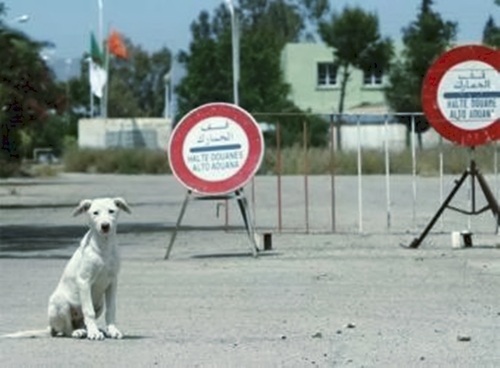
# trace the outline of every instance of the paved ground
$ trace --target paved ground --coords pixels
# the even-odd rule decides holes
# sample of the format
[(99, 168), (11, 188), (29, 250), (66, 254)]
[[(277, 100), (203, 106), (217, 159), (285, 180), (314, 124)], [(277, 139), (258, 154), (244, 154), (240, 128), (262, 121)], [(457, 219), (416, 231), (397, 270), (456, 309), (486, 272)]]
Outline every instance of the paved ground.
[[(472, 219), (475, 247), (458, 250), (451, 249), (450, 231), (463, 229), (468, 220), (449, 214), (417, 250), (402, 249), (399, 243), (409, 243), (420, 231), (439, 204), (438, 180), (433, 178), (419, 178), (418, 212), (413, 216), (411, 177), (394, 177), (392, 184), (392, 229), (387, 231), (383, 177), (364, 177), (363, 232), (359, 233), (356, 178), (344, 177), (336, 182), (337, 234), (324, 232), (331, 225), (328, 177), (310, 178), (309, 220), (313, 235), (287, 231), (277, 233), (276, 180), (272, 178), (255, 178), (257, 226), (273, 233), (273, 250), (255, 259), (249, 256), (247, 240), (241, 230), (221, 231), (195, 230), (197, 226), (224, 225), (221, 206), (216, 218), (216, 203), (196, 202), (189, 205), (184, 224), (191, 226), (180, 233), (168, 262), (162, 259), (184, 195), (184, 189), (168, 176), (119, 176), (67, 175), (47, 181), (0, 181), (0, 334), (46, 327), (46, 302), (84, 230), (82, 219), (69, 217), (72, 208), (81, 198), (108, 195), (122, 195), (133, 207), (132, 216), (122, 215), (119, 234), (123, 259), (118, 295), (117, 323), (126, 336), (125, 340), (96, 342), (46, 338), (24, 339), (0, 339), (0, 367), (46, 366), (219, 367), (500, 367), (500, 253), (489, 213)], [(284, 178), (283, 223), (284, 227), (304, 229), (303, 177)], [(241, 224), (232, 206), (229, 223), (232, 227)]]

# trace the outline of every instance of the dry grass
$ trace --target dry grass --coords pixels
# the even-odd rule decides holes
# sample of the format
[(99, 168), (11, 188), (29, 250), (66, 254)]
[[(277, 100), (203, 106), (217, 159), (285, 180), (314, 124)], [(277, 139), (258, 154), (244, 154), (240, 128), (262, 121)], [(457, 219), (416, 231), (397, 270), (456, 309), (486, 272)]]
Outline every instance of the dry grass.
[[(262, 175), (274, 175), (280, 173), (284, 175), (294, 175), (307, 173), (311, 175), (320, 175), (334, 173), (338, 175), (355, 175), (358, 171), (358, 155), (356, 151), (343, 151), (331, 152), (329, 148), (310, 148), (306, 150), (297, 145), (292, 147), (283, 148), (279, 154), (274, 148), (266, 149), (261, 167), (258, 173)], [(79, 150), (73, 149), (67, 151), (64, 157), (64, 163), (65, 171), (81, 172), (130, 174), (160, 174), (171, 173), (166, 154), (160, 151), (154, 151), (143, 149)], [(445, 173), (454, 174), (462, 172), (467, 166), (470, 158), (470, 149), (444, 144), (441, 151), (438, 147), (416, 151), (416, 172), (420, 175), (430, 176), (437, 175), (440, 169), (440, 152), (443, 158), (443, 168)], [(362, 174), (385, 174), (385, 154), (383, 150), (361, 150)], [(411, 174), (413, 170), (412, 152), (408, 149), (400, 152), (391, 152), (389, 159), (390, 172), (394, 174)], [(474, 157), (479, 164), (483, 172), (494, 172), (494, 155), (495, 145), (478, 147), (474, 152)]]

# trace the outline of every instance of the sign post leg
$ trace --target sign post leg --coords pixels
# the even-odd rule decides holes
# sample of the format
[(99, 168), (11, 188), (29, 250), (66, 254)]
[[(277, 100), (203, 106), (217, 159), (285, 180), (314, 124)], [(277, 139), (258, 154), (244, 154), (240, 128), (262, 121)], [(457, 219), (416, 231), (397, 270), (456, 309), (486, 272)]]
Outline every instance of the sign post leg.
[[(465, 171), (436, 213), (419, 237), (414, 239), (407, 248), (417, 248), (434, 225), (446, 207), (448, 208), (467, 215), (475, 215), (480, 214), (487, 210), (491, 210), (496, 222), (497, 227), (499, 223), (500, 213), (500, 208), (491, 190), (482, 174), (480, 173), (474, 160), (472, 158), (469, 168)], [(471, 207), (470, 211), (463, 210), (449, 205), (454, 196), (465, 181), (469, 175), (471, 178)], [(476, 209), (476, 197), (475, 182), (476, 178), (488, 204), (484, 207), (480, 209)]]
[[(254, 224), (251, 217), (248, 202), (244, 194), (243, 189), (238, 189), (232, 194), (217, 196), (205, 196), (193, 197), (194, 200), (207, 200), (236, 199), (241, 213), (250, 244), (252, 255), (257, 258), (259, 250), (256, 241)], [(189, 189), (182, 205), (180, 213), (170, 239), (164, 259), (168, 259), (169, 257), (178, 232), (189, 201), (193, 193)]]
[(252, 254), (256, 258), (258, 255), (258, 249), (255, 238), (255, 232), (252, 219), (251, 220), (250, 212), (248, 207), (248, 203), (242, 189), (240, 189), (235, 191), (236, 198), (240, 209), (245, 226), (249, 238)]
[(490, 209), (496, 221), (496, 224), (497, 228), (500, 222), (500, 209), (498, 205), (497, 201), (494, 196), (486, 181), (480, 172), (477, 172), (476, 175), (479, 184), (484, 194)]
[(169, 244), (164, 259), (168, 259), (174, 243), (183, 217), (185, 213), (188, 202), (192, 193), (189, 189), (182, 205), (180, 213), (173, 232), (171, 236)]
[(436, 213), (424, 230), (419, 237), (413, 240), (408, 247), (411, 248), (418, 248), (420, 244), (439, 218), (442, 213), (449, 204), (469, 174), (467, 169), (463, 174), (461, 178), (457, 181), (454, 188), (449, 194)]

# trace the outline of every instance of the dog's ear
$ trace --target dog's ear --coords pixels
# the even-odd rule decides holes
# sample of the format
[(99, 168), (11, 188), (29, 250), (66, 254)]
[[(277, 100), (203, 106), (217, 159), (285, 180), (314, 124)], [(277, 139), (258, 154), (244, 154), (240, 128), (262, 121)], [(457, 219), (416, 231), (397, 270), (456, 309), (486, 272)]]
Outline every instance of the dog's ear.
[(120, 197), (116, 197), (118, 198), (114, 198), (114, 202), (117, 207), (126, 212), (130, 214), (131, 212), (131, 211), (128, 205), (124, 199)]
[(81, 214), (87, 211), (90, 207), (92, 203), (92, 200), (88, 199), (84, 199), (79, 203), (78, 207), (75, 208), (73, 212), (73, 216), (76, 216)]

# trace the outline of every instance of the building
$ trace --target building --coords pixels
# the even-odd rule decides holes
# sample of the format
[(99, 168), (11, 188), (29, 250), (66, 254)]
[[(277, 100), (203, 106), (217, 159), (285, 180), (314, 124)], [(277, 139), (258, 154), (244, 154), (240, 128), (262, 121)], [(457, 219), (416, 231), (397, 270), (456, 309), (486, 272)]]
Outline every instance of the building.
[[(291, 87), (290, 99), (302, 110), (320, 114), (327, 114), (338, 113), (338, 108), (340, 97), (340, 86), (341, 78), (339, 69), (334, 62), (333, 49), (322, 44), (312, 43), (288, 43), (282, 51), (282, 68), (285, 80)], [(370, 70), (364, 71), (357, 69), (352, 69), (347, 86), (344, 105), (344, 113), (359, 113), (386, 114), (388, 110), (384, 95), (383, 88), (386, 78), (381, 70)]]
[[(383, 148), (387, 137), (391, 149), (396, 150), (405, 149), (407, 142), (407, 127), (401, 124), (396, 124), (394, 118), (390, 118), (387, 130), (384, 125), (390, 110), (385, 98), (383, 87), (388, 80), (383, 70), (361, 70), (351, 67), (344, 100), (344, 116), (342, 120), (343, 125), (337, 129), (337, 146), (346, 149), (356, 149), (360, 143), (363, 148)], [(333, 48), (317, 43), (290, 43), (284, 46), (281, 56), (281, 62), (284, 79), (291, 87), (289, 99), (302, 110), (315, 114), (322, 115), (338, 114), (338, 110), (341, 92), (341, 71), (334, 62)], [(424, 142), (428, 145), (435, 145), (440, 139), (432, 129), (425, 133)], [(357, 128), (358, 121), (362, 127), (359, 132)]]
[(156, 150), (167, 150), (171, 129), (171, 120), (162, 118), (94, 118), (92, 119), (80, 119), (78, 125), (78, 147), (83, 148), (103, 149), (110, 148), (146, 148)]

